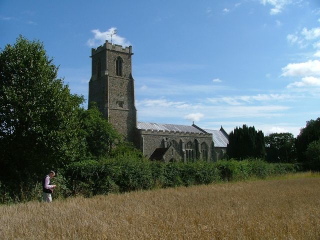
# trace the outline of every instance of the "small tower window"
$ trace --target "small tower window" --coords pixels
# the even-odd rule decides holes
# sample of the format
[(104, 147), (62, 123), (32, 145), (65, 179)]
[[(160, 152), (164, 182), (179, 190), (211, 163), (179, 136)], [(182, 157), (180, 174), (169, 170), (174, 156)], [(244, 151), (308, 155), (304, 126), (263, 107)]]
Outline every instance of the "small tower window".
[(116, 60), (116, 75), (118, 76), (122, 76), (122, 67), (123, 61), (121, 57), (118, 57)]

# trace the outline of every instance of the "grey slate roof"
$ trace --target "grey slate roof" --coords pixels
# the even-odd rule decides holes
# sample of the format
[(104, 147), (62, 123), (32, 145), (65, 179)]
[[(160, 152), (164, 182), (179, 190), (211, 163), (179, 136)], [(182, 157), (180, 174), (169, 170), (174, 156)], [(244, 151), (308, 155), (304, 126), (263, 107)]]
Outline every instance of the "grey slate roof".
[(221, 130), (217, 130), (203, 129), (207, 132), (212, 134), (213, 138), (214, 146), (217, 147), (221, 147), (226, 148), (228, 143), (229, 143), (228, 139), (225, 135)]
[(184, 133), (199, 133), (197, 134), (203, 133), (201, 134), (206, 133), (202, 131), (193, 126), (182, 125), (170, 124), (149, 123), (143, 122), (138, 122), (137, 124), (137, 128), (140, 130), (144, 130), (163, 131), (170, 131)]

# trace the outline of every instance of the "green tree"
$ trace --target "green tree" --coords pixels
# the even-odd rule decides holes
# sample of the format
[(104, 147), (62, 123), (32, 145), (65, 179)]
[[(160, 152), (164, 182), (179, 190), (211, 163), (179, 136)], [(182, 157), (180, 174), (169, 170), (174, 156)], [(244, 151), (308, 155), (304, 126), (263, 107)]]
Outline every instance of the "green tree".
[(320, 171), (320, 140), (316, 140), (318, 141), (314, 141), (309, 144), (306, 151), (306, 163), (305, 163), (307, 168), (316, 171)]
[(26, 178), (34, 178), (36, 174), (42, 174), (50, 168), (56, 169), (66, 164), (75, 160), (81, 156), (81, 143), (79, 115), (79, 107), (84, 98), (71, 94), (68, 86), (64, 85), (62, 80), (57, 78), (58, 69), (47, 55), (45, 50), (43, 44), (38, 41), (30, 41), (20, 36), (14, 45), (7, 44), (0, 54), (0, 179), (5, 180), (26, 181)]
[(293, 134), (289, 133), (273, 133), (265, 137), (266, 151), (267, 154), (266, 159), (269, 163), (270, 162), (295, 163), (297, 159), (296, 153), (295, 140)]
[(81, 116), (82, 127), (83, 133), (85, 138), (86, 150), (88, 157), (93, 157), (97, 159), (109, 156), (113, 147), (121, 141), (120, 135), (118, 133), (107, 120), (103, 117), (101, 112), (99, 111), (97, 107), (93, 105), (90, 109), (82, 111)]
[(248, 127), (244, 124), (242, 128), (235, 128), (229, 135), (229, 143), (227, 147), (227, 153), (228, 157), (237, 159), (239, 160), (247, 158), (265, 158), (265, 150), (264, 135), (262, 131), (256, 131), (254, 127)]
[(296, 146), (298, 158), (298, 161), (303, 165), (308, 168), (310, 167), (306, 162), (306, 151), (308, 147), (309, 144), (314, 141), (320, 140), (320, 118), (315, 119), (317, 120), (311, 120), (307, 122), (306, 127), (301, 129), (299, 134), (296, 139)]

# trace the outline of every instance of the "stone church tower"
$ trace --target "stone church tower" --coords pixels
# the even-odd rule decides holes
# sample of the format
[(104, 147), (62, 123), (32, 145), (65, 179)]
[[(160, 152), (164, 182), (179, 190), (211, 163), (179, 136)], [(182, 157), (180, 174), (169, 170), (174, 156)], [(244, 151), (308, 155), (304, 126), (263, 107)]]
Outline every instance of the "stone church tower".
[(132, 67), (131, 58), (133, 54), (131, 46), (123, 48), (121, 45), (114, 45), (107, 41), (101, 46), (92, 50), (91, 59), (92, 57), (92, 75), (89, 84), (89, 106), (92, 102), (96, 102), (97, 106), (104, 116), (114, 127), (117, 131), (123, 135), (125, 139), (133, 143), (137, 126), (137, 115), (135, 106), (134, 87), (134, 80), (132, 76)]

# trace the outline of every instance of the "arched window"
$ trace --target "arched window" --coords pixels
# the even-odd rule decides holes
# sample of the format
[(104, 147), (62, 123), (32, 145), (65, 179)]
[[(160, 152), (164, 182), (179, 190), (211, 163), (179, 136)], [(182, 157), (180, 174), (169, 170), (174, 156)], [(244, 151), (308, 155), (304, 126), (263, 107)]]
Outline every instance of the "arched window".
[(116, 75), (118, 76), (122, 76), (122, 69), (123, 65), (122, 67), (123, 61), (121, 57), (118, 57), (116, 60)]
[(164, 148), (168, 148), (168, 138), (164, 137), (162, 140), (162, 147)]
[(203, 160), (207, 160), (208, 158), (208, 147), (206, 143), (204, 141), (201, 145), (201, 149), (202, 157)]
[(192, 142), (188, 142), (186, 145), (186, 157), (187, 161), (195, 160), (194, 159), (194, 153), (193, 146)]

